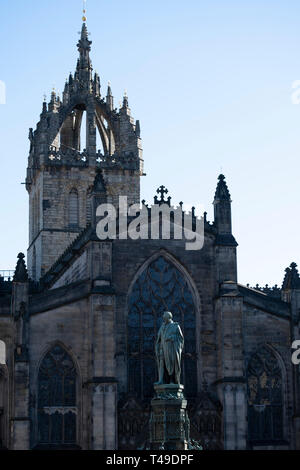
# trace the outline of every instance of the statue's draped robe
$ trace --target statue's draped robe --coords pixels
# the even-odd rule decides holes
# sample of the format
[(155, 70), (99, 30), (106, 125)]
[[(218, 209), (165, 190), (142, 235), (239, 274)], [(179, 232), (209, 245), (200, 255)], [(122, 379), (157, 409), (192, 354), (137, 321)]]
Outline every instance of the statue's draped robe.
[(175, 373), (175, 377), (178, 381), (180, 380), (181, 362), (181, 355), (184, 343), (183, 336), (181, 329), (178, 323), (172, 322), (167, 324), (163, 324), (160, 328), (158, 335), (156, 346), (156, 354), (159, 363), (159, 357), (163, 354), (164, 361), (165, 367), (169, 375), (171, 376)]

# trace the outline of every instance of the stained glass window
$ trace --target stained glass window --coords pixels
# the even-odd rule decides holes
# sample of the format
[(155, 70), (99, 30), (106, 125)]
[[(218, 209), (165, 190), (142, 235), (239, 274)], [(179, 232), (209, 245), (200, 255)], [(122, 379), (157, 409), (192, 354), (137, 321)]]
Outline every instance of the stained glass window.
[(128, 368), (129, 374), (128, 379), (130, 392), (136, 392), (140, 399), (148, 399), (153, 397), (153, 384), (157, 379), (155, 352), (155, 339), (162, 321), (162, 315), (164, 311), (172, 312), (174, 321), (180, 324), (185, 340), (182, 365), (182, 381), (185, 386), (185, 392), (188, 397), (194, 397), (197, 393), (196, 331), (195, 307), (191, 290), (186, 278), (173, 263), (160, 256), (145, 269), (134, 284), (129, 300), (128, 325)]
[(61, 346), (57, 345), (47, 353), (40, 367), (38, 378), (38, 439), (40, 444), (76, 444), (76, 417), (77, 413), (76, 402), (76, 372), (74, 364), (71, 358)]
[(263, 347), (261, 350), (253, 355), (250, 361), (247, 369), (248, 389), (248, 414), (249, 436), (251, 441), (274, 441), (283, 439), (283, 403), (282, 378), (280, 366), (275, 356), (267, 347)]

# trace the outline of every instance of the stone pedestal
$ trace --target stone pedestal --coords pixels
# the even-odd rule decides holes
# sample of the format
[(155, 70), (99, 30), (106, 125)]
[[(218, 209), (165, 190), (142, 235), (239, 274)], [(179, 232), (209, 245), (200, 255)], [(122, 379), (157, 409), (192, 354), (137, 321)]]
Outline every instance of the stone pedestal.
[(154, 385), (155, 395), (151, 402), (150, 435), (150, 445), (152, 449), (179, 450), (185, 450), (188, 448), (189, 436), (189, 418), (186, 410), (187, 402), (183, 394), (184, 385), (174, 384), (163, 384), (161, 385)]

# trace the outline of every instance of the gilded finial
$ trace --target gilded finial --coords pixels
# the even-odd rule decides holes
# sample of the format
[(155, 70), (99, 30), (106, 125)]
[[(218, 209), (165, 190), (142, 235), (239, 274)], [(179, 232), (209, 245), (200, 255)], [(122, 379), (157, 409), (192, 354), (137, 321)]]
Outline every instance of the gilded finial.
[(86, 22), (87, 18), (86, 17), (86, 0), (83, 0), (83, 14), (82, 21), (85, 22)]

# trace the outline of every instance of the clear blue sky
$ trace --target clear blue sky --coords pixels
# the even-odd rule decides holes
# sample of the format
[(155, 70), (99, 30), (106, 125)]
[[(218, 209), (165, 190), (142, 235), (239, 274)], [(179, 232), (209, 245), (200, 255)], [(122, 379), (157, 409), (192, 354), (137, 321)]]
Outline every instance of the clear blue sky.
[[(221, 171), (225, 174), (232, 197), (233, 230), (238, 243), (239, 282), (281, 284), (285, 267), (294, 261), (300, 264), (299, 242), (300, 224), (299, 210), (300, 202), (299, 180), (300, 166), (300, 105), (291, 104), (292, 83), (300, 78), (300, 5), (298, 1), (228, 0), (150, 0), (88, 0), (87, 24), (93, 42), (91, 54), (94, 68), (101, 76), (103, 92), (110, 79), (116, 106), (127, 88), (132, 115), (141, 121), (146, 176), (142, 182), (142, 197), (151, 202), (157, 187), (162, 184), (168, 187), (174, 203), (181, 201), (194, 204), (203, 204), (211, 221), (213, 212), (212, 203), (218, 175)], [(0, 177), (1, 224), (0, 237), (0, 269), (14, 268), (18, 251), (26, 251), (28, 239), (28, 198), (24, 185), (29, 147), (28, 128), (34, 127), (39, 118), (44, 92), (49, 97), (52, 87), (62, 90), (66, 78), (76, 65), (78, 32), (81, 27), (82, 0), (15, 0), (1, 3), (0, 60), (0, 79), (7, 85), (7, 103), (0, 106), (1, 168)]]

